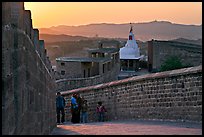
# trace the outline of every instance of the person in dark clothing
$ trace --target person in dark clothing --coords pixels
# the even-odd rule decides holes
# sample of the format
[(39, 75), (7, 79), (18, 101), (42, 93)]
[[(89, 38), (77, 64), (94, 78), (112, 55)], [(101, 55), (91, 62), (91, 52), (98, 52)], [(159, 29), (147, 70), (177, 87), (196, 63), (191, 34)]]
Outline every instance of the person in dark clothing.
[(83, 99), (79, 96), (81, 95), (77, 93), (77, 98), (76, 99), (78, 106), (78, 110), (76, 116), (77, 114), (76, 119), (77, 119), (76, 122), (79, 123), (80, 123), (80, 118), (81, 108), (83, 101)]
[(63, 124), (65, 121), (65, 110), (64, 112), (65, 104), (65, 100), (63, 96), (62, 97), (60, 92), (57, 92), (56, 103), (57, 118), (57, 124), (60, 124), (60, 111), (61, 113), (61, 123)]
[(76, 98), (77, 100), (77, 95), (75, 92), (71, 98), (71, 112), (72, 116), (71, 121), (73, 123), (77, 123), (77, 116), (79, 109), (78, 108), (78, 104)]

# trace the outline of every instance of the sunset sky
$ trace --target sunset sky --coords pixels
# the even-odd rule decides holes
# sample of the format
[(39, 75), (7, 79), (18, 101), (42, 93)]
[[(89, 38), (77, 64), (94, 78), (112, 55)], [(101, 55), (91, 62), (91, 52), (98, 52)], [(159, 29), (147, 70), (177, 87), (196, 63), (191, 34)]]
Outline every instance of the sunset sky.
[(32, 17), (33, 21), (33, 27), (40, 28), (44, 27), (48, 27), (60, 25), (67, 25), (74, 26), (90, 24), (95, 23), (114, 23), (118, 24), (125, 23), (131, 23), (148, 22), (156, 20), (159, 21), (169, 21), (173, 23), (184, 24), (202, 25), (202, 2), (25, 2), (25, 10), (31, 10)]

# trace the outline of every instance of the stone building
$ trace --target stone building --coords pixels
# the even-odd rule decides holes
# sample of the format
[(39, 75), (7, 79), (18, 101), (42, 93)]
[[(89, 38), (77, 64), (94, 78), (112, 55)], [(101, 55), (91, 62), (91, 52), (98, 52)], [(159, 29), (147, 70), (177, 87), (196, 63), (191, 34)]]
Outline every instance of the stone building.
[(89, 49), (88, 52), (88, 57), (80, 58), (62, 57), (56, 58), (57, 65), (56, 68), (60, 75), (60, 79), (73, 78), (83, 78), (92, 77), (98, 75), (102, 75), (107, 72), (112, 70), (115, 66), (116, 67), (118, 66), (115, 64), (119, 63), (119, 53), (117, 48), (103, 48), (102, 46), (97, 49)]
[(140, 55), (140, 51), (137, 43), (135, 39), (134, 35), (132, 31), (132, 25), (130, 30), (128, 39), (126, 45), (120, 49), (120, 58), (121, 66), (120, 64), (121, 70), (122, 71), (137, 71), (139, 67), (139, 61), (143, 56)]
[(80, 87), (93, 85), (101, 83), (108, 82), (115, 80), (117, 80), (117, 76), (119, 72), (119, 66), (120, 62), (119, 57), (119, 48), (104, 48), (102, 44), (101, 43), (97, 49), (91, 49), (87, 50), (88, 54), (88, 57), (81, 58), (77, 58), (63, 57), (56, 58), (57, 65), (56, 66), (56, 70), (55, 74), (59, 91), (71, 89)]
[(153, 41), (148, 41), (148, 67), (149, 71), (159, 71), (162, 64), (167, 58), (171, 56), (175, 56), (179, 57), (184, 65), (197, 66), (202, 64), (202, 45), (193, 44), (187, 43), (178, 42), (174, 41), (167, 41), (151, 40)]
[[(2, 135), (18, 135), (49, 134), (56, 125), (55, 98), (55, 83), (54, 78), (51, 72), (51, 64), (47, 57), (47, 54), (40, 55), (39, 51), (36, 50), (37, 44), (40, 40), (34, 36), (31, 15), (30, 11), (24, 9), (24, 2), (3, 2), (2, 5)], [(46, 58), (47, 63), (43, 62), (42, 58)], [(40, 44), (44, 47), (43, 43)]]

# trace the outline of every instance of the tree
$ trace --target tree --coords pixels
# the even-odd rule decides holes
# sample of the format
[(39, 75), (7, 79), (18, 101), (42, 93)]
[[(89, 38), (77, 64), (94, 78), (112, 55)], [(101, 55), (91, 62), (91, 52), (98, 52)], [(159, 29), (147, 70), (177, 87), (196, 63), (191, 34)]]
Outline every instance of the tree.
[(176, 56), (170, 56), (172, 57), (168, 57), (161, 66), (160, 71), (165, 71), (177, 69), (183, 68), (185, 66), (183, 66), (180, 58)]

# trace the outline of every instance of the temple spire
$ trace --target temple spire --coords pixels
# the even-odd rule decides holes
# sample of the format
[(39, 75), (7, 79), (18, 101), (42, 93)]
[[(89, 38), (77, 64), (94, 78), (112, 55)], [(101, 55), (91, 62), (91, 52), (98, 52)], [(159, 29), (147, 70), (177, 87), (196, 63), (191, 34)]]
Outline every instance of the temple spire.
[(130, 23), (131, 28), (130, 29), (130, 34), (132, 31), (132, 24)]

